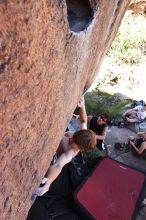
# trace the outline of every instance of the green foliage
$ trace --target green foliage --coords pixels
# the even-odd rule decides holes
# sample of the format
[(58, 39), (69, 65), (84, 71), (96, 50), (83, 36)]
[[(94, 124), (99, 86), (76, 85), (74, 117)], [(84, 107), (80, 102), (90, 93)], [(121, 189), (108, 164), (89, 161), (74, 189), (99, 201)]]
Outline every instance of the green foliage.
[(85, 96), (86, 107), (87, 115), (93, 114), (94, 113), (98, 111), (96, 110), (100, 111), (100, 109), (102, 109), (100, 101), (98, 100), (97, 93), (93, 92), (89, 93), (88, 92)]
[(114, 117), (118, 119), (121, 118), (121, 111), (123, 107), (131, 102), (131, 100), (129, 99), (120, 100), (118, 96), (114, 95), (111, 95), (105, 92), (102, 92), (98, 90), (92, 92), (90, 92), (85, 95), (85, 101), (86, 105), (87, 115), (91, 115), (90, 114), (94, 115), (102, 113), (106, 113), (108, 114), (110, 118)]
[(119, 100), (116, 104), (111, 106), (112, 105), (108, 106), (108, 107), (107, 111), (109, 115), (109, 116), (114, 117), (118, 119), (119, 118), (121, 118), (121, 110), (123, 107), (131, 102), (131, 100), (126, 100), (128, 99), (124, 100)]
[(117, 35), (108, 53), (108, 56), (112, 58), (112, 61), (116, 63), (120, 61), (120, 62), (132, 65), (134, 64), (138, 64), (142, 62), (145, 56), (143, 51), (145, 50), (146, 44), (146, 28), (144, 28), (145, 24), (145, 17), (141, 15), (134, 15), (130, 14), (125, 17), (120, 27)]

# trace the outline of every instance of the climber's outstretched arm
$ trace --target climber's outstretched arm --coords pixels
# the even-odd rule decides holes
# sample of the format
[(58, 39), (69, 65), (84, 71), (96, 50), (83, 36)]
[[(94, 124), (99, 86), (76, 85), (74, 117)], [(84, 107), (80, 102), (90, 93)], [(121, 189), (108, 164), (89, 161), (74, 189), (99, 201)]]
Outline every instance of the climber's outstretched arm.
[(51, 164), (46, 174), (44, 179), (43, 179), (41, 184), (44, 185), (39, 187), (38, 187), (35, 192), (35, 193), (37, 196), (41, 196), (47, 192), (49, 190), (50, 186), (52, 183), (58, 176), (60, 174), (63, 167), (72, 160), (73, 156), (73, 154), (72, 150), (69, 150), (69, 151), (62, 154), (56, 161), (52, 166)]

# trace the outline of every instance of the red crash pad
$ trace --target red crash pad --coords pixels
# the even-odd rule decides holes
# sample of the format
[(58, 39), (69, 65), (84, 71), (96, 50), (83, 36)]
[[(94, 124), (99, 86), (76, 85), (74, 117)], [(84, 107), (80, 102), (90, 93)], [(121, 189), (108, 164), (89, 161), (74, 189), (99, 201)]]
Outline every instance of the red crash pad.
[(122, 164), (122, 163), (113, 160), (109, 158), (104, 158), (100, 163), (88, 177), (85, 181), (76, 191), (74, 195), (77, 206), (79, 211), (87, 217), (87, 219), (108, 220), (131, 220), (134, 213), (137, 202), (144, 184), (145, 179), (145, 175), (141, 172)]

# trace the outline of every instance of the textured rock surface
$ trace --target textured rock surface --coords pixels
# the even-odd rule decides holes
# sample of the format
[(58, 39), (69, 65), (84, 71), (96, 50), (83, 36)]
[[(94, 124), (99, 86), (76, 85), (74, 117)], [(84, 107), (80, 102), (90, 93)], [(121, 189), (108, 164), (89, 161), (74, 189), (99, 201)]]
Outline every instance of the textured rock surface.
[[(90, 86), (98, 72), (101, 62), (116, 33), (130, 0), (91, 0), (91, 8), (94, 12), (92, 21), (89, 20), (90, 24), (86, 21), (85, 30), (75, 33), (70, 30), (67, 15), (67, 6), (65, 0), (44, 0), (40, 1), (26, 0), (21, 1), (13, 0), (8, 0), (4, 1), (0, 1), (0, 84), (0, 159), (1, 163), (0, 176), (1, 181), (0, 186), (1, 197), (0, 198), (0, 219), (5, 220), (26, 219), (27, 212), (30, 206), (30, 196), (32, 192), (38, 185), (45, 172), (65, 130), (67, 124), (77, 103), (85, 85)], [(92, 18), (88, 15), (86, 19)]]

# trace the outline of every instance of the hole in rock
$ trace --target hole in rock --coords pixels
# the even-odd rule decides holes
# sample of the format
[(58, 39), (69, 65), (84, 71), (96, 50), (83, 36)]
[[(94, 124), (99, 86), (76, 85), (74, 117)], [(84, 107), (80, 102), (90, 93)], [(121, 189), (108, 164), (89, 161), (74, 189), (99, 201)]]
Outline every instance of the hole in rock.
[(89, 1), (87, 0), (66, 0), (67, 6), (67, 10), (69, 25), (71, 30), (75, 32), (83, 31), (88, 26), (91, 21), (93, 17), (93, 12)]

